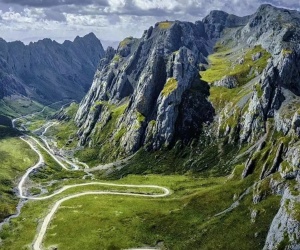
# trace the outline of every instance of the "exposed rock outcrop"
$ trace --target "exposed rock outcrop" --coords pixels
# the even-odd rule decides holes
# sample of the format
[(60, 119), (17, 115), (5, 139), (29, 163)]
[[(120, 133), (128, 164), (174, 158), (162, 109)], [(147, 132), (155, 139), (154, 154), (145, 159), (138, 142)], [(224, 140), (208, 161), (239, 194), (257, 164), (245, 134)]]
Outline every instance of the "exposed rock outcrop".
[(223, 87), (225, 87), (231, 89), (237, 87), (238, 82), (237, 81), (235, 77), (233, 76), (226, 76), (221, 79), (221, 80), (214, 82), (214, 86)]
[(298, 197), (293, 196), (288, 188), (285, 191), (281, 201), (281, 207), (276, 215), (273, 220), (263, 250), (280, 249), (287, 249), (291, 250), (300, 249), (300, 233), (299, 235), (300, 229), (300, 223), (297, 216), (299, 216), (299, 211), (294, 207), (299, 205), (300, 201)]
[(283, 147), (283, 143), (281, 143), (278, 148), (272, 164), (270, 168), (268, 170), (266, 167), (267, 165), (264, 167), (261, 175), (261, 179), (265, 178), (270, 175), (276, 172), (277, 171), (282, 160)]
[(236, 15), (231, 15), (227, 13), (222, 11), (214, 10), (215, 11), (211, 11), (209, 15), (203, 19), (203, 23), (204, 23), (208, 38), (212, 40), (220, 38), (224, 29), (227, 28), (233, 28), (245, 26), (248, 22), (251, 16), (242, 17), (234, 16)]
[[(266, 132), (266, 119), (274, 117), (278, 130), (287, 134), (293, 126), (295, 134), (299, 133), (297, 127), (297, 114), (295, 113), (288, 117), (280, 111), (282, 104), (287, 97), (285, 94), (287, 90), (299, 97), (300, 79), (300, 72), (299, 61), (300, 49), (298, 43), (300, 39), (300, 31), (299, 27), (300, 21), (300, 14), (296, 11), (288, 11), (268, 5), (262, 5), (255, 14), (249, 17), (247, 23), (238, 29), (234, 29), (226, 32), (230, 35), (221, 38), (221, 44), (227, 45), (229, 40), (230, 43), (245, 49), (259, 44), (273, 56), (268, 62), (267, 66), (263, 71), (261, 75), (254, 73), (258, 77), (257, 82), (258, 84), (251, 98), (247, 109), (243, 114), (240, 124), (240, 142), (252, 142)], [(251, 56), (252, 61), (260, 60), (262, 55), (259, 51)], [(227, 75), (222, 80), (216, 83), (225, 87), (224, 79), (229, 79)], [(250, 72), (255, 72), (255, 69), (251, 69)]]
[(249, 175), (253, 173), (255, 167), (255, 163), (253, 159), (251, 158), (249, 158), (246, 163), (245, 166), (245, 167), (242, 174), (242, 178), (246, 178)]

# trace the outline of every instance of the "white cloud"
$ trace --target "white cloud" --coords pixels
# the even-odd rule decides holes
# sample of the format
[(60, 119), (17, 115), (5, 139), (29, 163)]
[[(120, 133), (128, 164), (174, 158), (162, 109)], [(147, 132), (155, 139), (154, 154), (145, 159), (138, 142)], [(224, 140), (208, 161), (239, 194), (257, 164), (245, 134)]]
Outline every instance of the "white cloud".
[(125, 0), (108, 0), (109, 5), (110, 6), (105, 8), (105, 12), (109, 12), (108, 13), (112, 12), (116, 12), (122, 10), (122, 9), (126, 4)]
[(79, 14), (75, 15), (76, 14), (71, 14), (65, 13), (66, 20), (68, 25), (71, 26), (75, 25), (80, 26), (91, 26), (100, 27), (109, 26), (109, 23), (106, 17), (105, 16), (87, 15), (83, 15)]
[(172, 10), (177, 7), (181, 5), (179, 1), (163, 0), (165, 1), (157, 0), (135, 0), (132, 2), (134, 2), (136, 6), (144, 10), (152, 9), (156, 9)]

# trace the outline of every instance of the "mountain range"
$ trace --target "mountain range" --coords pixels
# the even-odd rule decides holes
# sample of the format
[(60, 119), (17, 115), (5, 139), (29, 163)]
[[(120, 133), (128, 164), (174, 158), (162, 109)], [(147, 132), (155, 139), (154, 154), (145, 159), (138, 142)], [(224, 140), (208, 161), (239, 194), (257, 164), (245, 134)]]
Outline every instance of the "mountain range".
[[(220, 11), (213, 11), (200, 22), (165, 21), (157, 23), (144, 32), (141, 38), (128, 37), (121, 42), (116, 50), (109, 46), (104, 53), (101, 43), (93, 34), (60, 44), (47, 39), (26, 46), (19, 42), (7, 43), (2, 40), (0, 46), (0, 99), (15, 96), (24, 96), (43, 104), (69, 99), (82, 100), (77, 108), (62, 110), (53, 117), (68, 125), (66, 131), (60, 130), (60, 138), (68, 138), (61, 150), (76, 151), (80, 160), (90, 163), (107, 163), (125, 158), (126, 166), (114, 166), (114, 170), (103, 172), (107, 178), (121, 178), (129, 174), (189, 174), (205, 178), (227, 176), (227, 180), (243, 185), (245, 191), (239, 195), (234, 195), (231, 210), (239, 206), (241, 201), (248, 194), (250, 198), (248, 208), (253, 223), (260, 218), (258, 210), (251, 208), (261, 204), (271, 196), (280, 196), (281, 200), (264, 236), (263, 249), (300, 249), (300, 226), (299, 213), (300, 151), (299, 147), (300, 125), (300, 15), (298, 11), (279, 8), (264, 3), (253, 15), (241, 17)], [(252, 237), (261, 237), (254, 231)], [(260, 212), (270, 216), (269, 211)], [(273, 208), (273, 203), (268, 208)]]
[(100, 59), (104, 56), (104, 51), (100, 41), (92, 32), (84, 37), (76, 37), (73, 42), (65, 41), (62, 45), (49, 39), (44, 39), (37, 42), (26, 45), (19, 41), (13, 42), (7, 42), (1, 38), (0, 42), (0, 99), (6, 99), (16, 101), (21, 98), (29, 99), (45, 105), (65, 99), (80, 101), (90, 87), (94, 74)]

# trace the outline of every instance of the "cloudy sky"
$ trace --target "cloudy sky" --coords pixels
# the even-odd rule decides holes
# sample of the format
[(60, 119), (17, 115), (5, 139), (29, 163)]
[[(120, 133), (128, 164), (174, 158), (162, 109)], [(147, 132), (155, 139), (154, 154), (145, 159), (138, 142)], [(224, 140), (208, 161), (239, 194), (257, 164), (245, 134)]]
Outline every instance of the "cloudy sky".
[(81, 36), (93, 31), (101, 40), (119, 41), (128, 36), (140, 37), (143, 31), (158, 21), (167, 20), (180, 20), (193, 21), (200, 20), (212, 10), (217, 9), (240, 15), (246, 15), (255, 12), (259, 5), (263, 3), (270, 3), (277, 6), (300, 10), (300, 0), (271, 0), (267, 1), (257, 0), (0, 0), (0, 21), (1, 37), (8, 41), (16, 40), (20, 40), (26, 43), (46, 37), (62, 42), (64, 39), (73, 40), (77, 34)]

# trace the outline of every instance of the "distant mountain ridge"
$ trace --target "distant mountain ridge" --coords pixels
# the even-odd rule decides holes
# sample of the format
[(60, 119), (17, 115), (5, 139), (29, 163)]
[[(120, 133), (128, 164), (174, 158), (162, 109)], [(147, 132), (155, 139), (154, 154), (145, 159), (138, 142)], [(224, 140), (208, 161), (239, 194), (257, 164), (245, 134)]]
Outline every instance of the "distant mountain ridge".
[(0, 39), (0, 98), (13, 95), (16, 96), (24, 96), (43, 104), (59, 101), (63, 99), (69, 99), (80, 100), (88, 90), (92, 82), (93, 76), (100, 59), (104, 56), (104, 51), (100, 40), (92, 33), (82, 37), (76, 37), (73, 42), (67, 41), (61, 44), (49, 39), (45, 39), (26, 45), (19, 41), (10, 42)]

